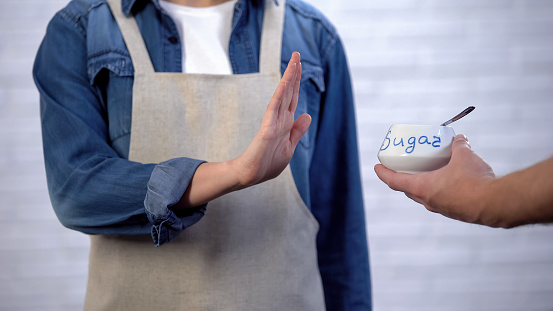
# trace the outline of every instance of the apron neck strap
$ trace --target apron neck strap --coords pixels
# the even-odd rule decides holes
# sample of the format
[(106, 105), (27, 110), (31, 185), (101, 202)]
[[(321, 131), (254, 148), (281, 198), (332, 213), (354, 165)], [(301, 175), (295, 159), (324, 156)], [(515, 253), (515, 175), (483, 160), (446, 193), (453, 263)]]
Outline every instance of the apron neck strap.
[(285, 0), (279, 0), (277, 5), (274, 0), (265, 0), (265, 8), (260, 48), (260, 58), (259, 73), (278, 73), (280, 77), (282, 41), (285, 9)]
[[(278, 73), (280, 76), (282, 36), (284, 20), (285, 6), (285, 0), (279, 0), (278, 6), (274, 0), (266, 0), (261, 41), (260, 46), (260, 58), (259, 73)], [(155, 72), (154, 68), (141, 33), (134, 17), (132, 16), (126, 17), (122, 11), (121, 0), (106, 0), (120, 29), (125, 43), (129, 51), (134, 67), (135, 73), (151, 73)]]
[(107, 0), (107, 2), (115, 19), (118, 24), (131, 57), (135, 73), (153, 73), (155, 71), (148, 52), (144, 41), (134, 16), (127, 17), (123, 14), (122, 9), (121, 0)]

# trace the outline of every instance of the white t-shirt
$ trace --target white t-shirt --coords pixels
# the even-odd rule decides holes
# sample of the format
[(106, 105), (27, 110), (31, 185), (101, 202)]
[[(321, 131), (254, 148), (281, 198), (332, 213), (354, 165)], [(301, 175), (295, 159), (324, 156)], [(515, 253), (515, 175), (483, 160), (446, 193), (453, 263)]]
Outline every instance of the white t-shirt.
[(192, 7), (176, 4), (162, 0), (160, 5), (174, 21), (178, 29), (182, 44), (182, 72), (187, 73), (218, 74), (233, 74), (228, 51), (229, 42), (232, 29), (232, 20), (235, 6), (237, 0), (228, 1), (218, 5), (207, 7)]

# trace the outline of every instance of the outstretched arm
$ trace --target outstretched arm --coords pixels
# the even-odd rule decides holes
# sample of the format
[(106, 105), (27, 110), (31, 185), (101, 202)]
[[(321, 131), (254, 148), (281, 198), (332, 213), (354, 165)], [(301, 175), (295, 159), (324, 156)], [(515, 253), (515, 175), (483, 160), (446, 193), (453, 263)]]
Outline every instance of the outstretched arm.
[(294, 113), (297, 106), (301, 75), (300, 53), (294, 52), (284, 74), (268, 106), (262, 121), (261, 127), (252, 142), (242, 155), (235, 159), (223, 162), (205, 163), (199, 166), (178, 205), (171, 208), (175, 210), (202, 205), (227, 193), (245, 188), (265, 181), (274, 178), (280, 174), (288, 164), (300, 139), (306, 132), (311, 122), (311, 117), (307, 114), (303, 114), (294, 122)]
[(524, 170), (512, 173), (500, 178), (496, 178), (491, 168), (483, 159), (473, 152), (465, 136), (457, 135), (452, 146), (452, 156), (448, 165), (435, 171), (422, 173), (414, 175), (394, 172), (379, 164), (374, 167), (379, 178), (394, 190), (403, 192), (410, 198), (423, 205), (429, 210), (457, 220), (495, 227), (509, 228), (525, 224), (553, 222), (553, 164), (553, 157)]

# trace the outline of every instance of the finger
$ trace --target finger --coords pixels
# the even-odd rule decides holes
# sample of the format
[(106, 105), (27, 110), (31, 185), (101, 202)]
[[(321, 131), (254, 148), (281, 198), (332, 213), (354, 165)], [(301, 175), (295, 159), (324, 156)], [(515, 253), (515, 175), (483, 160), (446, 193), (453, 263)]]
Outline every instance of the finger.
[(452, 146), (452, 153), (457, 150), (466, 148), (471, 149), (471, 147), (467, 137), (465, 135), (461, 134), (457, 135), (456, 135), (453, 141)]
[(418, 203), (426, 206), (425, 202), (420, 198), (417, 196), (413, 195), (409, 193), (405, 193), (406, 196), (412, 200)]
[(384, 183), (388, 184), (388, 182), (392, 177), (395, 172), (392, 171), (387, 168), (383, 165), (382, 164), (378, 164), (374, 166), (374, 169), (377, 175)]
[(398, 173), (391, 170), (387, 168), (381, 164), (377, 164), (374, 168), (376, 173), (378, 177), (392, 189), (398, 191), (409, 193), (413, 193), (412, 189), (415, 189), (415, 185), (417, 177), (415, 175), (404, 173)]
[(456, 135), (454, 139), (451, 147), (452, 159), (450, 162), (456, 163), (457, 162), (464, 158), (463, 155), (465, 156), (469, 154), (475, 154), (472, 150), (468, 140), (466, 136), (462, 134), (458, 134), (460, 135)]
[(451, 147), (452, 151), (451, 162), (447, 165), (452, 169), (463, 169), (466, 173), (470, 172), (477, 175), (492, 178), (496, 176), (489, 164), (480, 156), (472, 150), (467, 138), (465, 135), (460, 134), (455, 137)]
[(301, 62), (299, 62), (299, 66), (294, 88), (292, 100), (290, 106), (290, 112), (294, 113), (297, 107), (299, 96), (300, 85), (301, 79), (302, 70), (302, 66)]
[(302, 114), (294, 123), (291, 130), (290, 135), (290, 140), (293, 147), (295, 150), (295, 148), (302, 137), (304, 136), (308, 129), (311, 123), (312, 117), (308, 114)]
[(267, 124), (272, 124), (276, 121), (281, 104), (283, 96), (284, 96), (285, 89), (285, 85), (281, 83), (280, 82), (272, 97), (266, 110), (265, 114), (263, 118), (263, 123), (268, 122)]
[(436, 211), (421, 198), (412, 194), (408, 193), (405, 193), (406, 196), (417, 203), (418, 203), (424, 206), (428, 211), (436, 213)]
[[(292, 55), (288, 65), (287, 71), (292, 68), (290, 76), (287, 76), (285, 81), (286, 85), (286, 89), (282, 103), (280, 109), (280, 114), (289, 109), (291, 101), (293, 96), (299, 65), (299, 57), (300, 59), (299, 53), (295, 52)], [(283, 75), (283, 81), (285, 78)], [(285, 74), (286, 75), (286, 71)]]
[(281, 108), (283, 101), (288, 86), (290, 86), (295, 79), (294, 75), (296, 70), (297, 65), (294, 62), (295, 59), (293, 54), (292, 57), (288, 64), (287, 68), (284, 73), (268, 105), (266, 113), (273, 114), (268, 118), (271, 122), (276, 119)]

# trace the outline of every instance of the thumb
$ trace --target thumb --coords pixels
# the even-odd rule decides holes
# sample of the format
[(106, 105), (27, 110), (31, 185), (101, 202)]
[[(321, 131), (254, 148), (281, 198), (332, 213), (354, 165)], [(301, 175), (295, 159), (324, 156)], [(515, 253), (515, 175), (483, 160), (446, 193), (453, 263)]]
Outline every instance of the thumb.
[(458, 134), (460, 135), (455, 136), (451, 147), (452, 153), (453, 154), (465, 149), (471, 149), (471, 147), (467, 137), (462, 134)]
[(307, 131), (311, 123), (311, 116), (308, 114), (303, 114), (298, 117), (298, 118), (294, 123), (291, 130), (290, 135), (290, 140), (295, 149), (295, 147), (299, 141)]
[(451, 148), (451, 158), (450, 162), (459, 162), (459, 161), (463, 162), (470, 158), (475, 154), (472, 149), (466, 136), (462, 134), (458, 134), (454, 139)]

